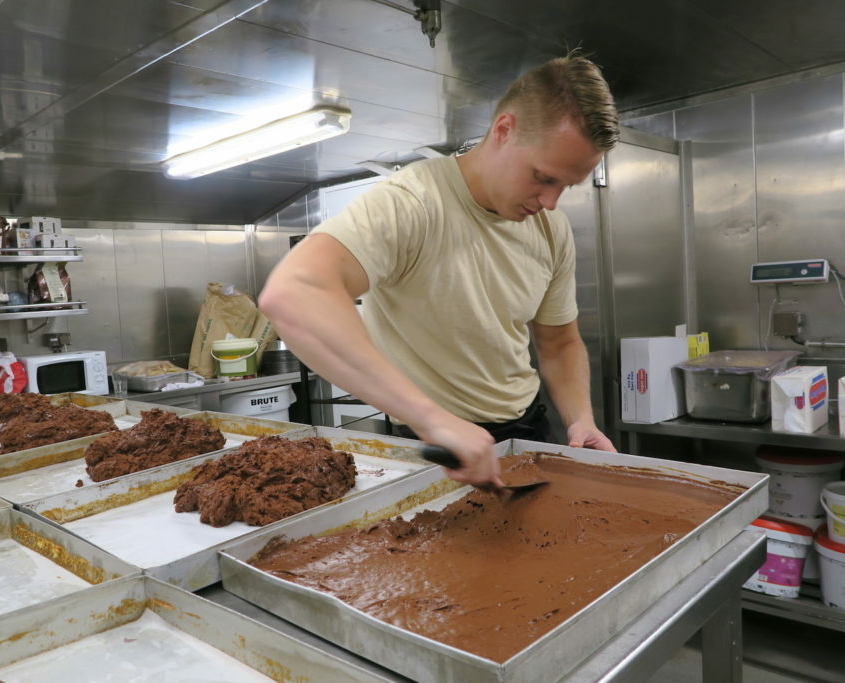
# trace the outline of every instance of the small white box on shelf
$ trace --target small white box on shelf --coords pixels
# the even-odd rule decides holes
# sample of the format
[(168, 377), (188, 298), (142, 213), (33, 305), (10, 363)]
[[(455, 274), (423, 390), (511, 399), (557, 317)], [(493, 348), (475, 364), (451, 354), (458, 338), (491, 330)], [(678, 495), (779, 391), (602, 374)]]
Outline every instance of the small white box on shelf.
[(688, 344), (685, 336), (624, 338), (621, 341), (621, 418), (624, 422), (651, 424), (678, 417), (686, 412), (681, 375), (673, 370), (673, 365), (688, 359)]
[(61, 219), (50, 217), (26, 217), (18, 220), (18, 228), (29, 230), (34, 234), (53, 234), (61, 232)]
[(772, 430), (804, 433), (812, 433), (828, 422), (828, 389), (827, 368), (823, 366), (795, 366), (773, 376), (771, 382), (771, 402)]

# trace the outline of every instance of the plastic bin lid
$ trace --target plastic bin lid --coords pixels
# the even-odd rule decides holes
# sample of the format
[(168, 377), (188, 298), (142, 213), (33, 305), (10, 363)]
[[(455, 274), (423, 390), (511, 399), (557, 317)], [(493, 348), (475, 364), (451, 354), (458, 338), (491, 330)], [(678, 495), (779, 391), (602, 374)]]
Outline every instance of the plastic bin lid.
[(845, 545), (832, 540), (829, 536), (826, 523), (817, 529), (814, 535), (814, 541), (820, 545), (830, 550), (845, 554)]
[(802, 352), (798, 351), (728, 350), (716, 351), (681, 362), (674, 366), (685, 370), (733, 373), (747, 373), (751, 372), (762, 378), (766, 378), (786, 368), (798, 358)]
[(760, 517), (752, 522), (752, 525), (765, 529), (809, 537), (813, 537), (813, 531), (809, 528), (805, 526), (764, 517)]

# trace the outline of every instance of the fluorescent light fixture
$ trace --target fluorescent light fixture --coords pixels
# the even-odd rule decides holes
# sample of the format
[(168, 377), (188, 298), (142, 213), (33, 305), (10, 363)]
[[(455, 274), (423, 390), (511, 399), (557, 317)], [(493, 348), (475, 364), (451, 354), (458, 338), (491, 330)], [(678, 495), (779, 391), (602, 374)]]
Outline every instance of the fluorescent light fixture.
[(335, 107), (319, 107), (304, 112), (279, 119), (253, 129), (224, 138), (199, 148), (175, 155), (162, 163), (165, 174), (173, 178), (194, 178), (330, 138), (349, 131), (351, 110)]

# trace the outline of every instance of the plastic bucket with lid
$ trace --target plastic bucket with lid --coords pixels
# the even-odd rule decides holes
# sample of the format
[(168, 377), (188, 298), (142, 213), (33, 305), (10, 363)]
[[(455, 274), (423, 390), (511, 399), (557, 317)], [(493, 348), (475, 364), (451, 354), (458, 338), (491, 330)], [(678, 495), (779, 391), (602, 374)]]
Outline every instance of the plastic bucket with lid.
[(228, 413), (249, 416), (253, 416), (285, 422), (289, 422), (289, 407), (297, 399), (290, 386), (284, 385), (265, 389), (249, 391), (220, 396), (221, 411)]
[(820, 576), (820, 585), (822, 600), (827, 606), (841, 609), (845, 609), (845, 544), (838, 543), (831, 539), (826, 526), (821, 526), (814, 535), (814, 546), (819, 556)]
[(250, 377), (257, 375), (257, 360), (256, 356), (259, 345), (255, 338), (236, 338), (230, 339), (213, 341), (211, 353), (215, 363), (217, 377)]
[(824, 486), (820, 496), (820, 502), (824, 510), (827, 514), (827, 521), (828, 533), (832, 541), (845, 545), (845, 481), (837, 481), (829, 483)]
[(790, 598), (798, 597), (800, 589), (805, 558), (813, 542), (813, 533), (809, 528), (796, 524), (765, 518), (759, 518), (752, 523), (751, 528), (763, 529), (767, 536), (767, 557), (765, 562), (750, 579), (743, 584), (744, 588), (776, 596)]
[(773, 448), (765, 449), (760, 448), (757, 454), (756, 461), (762, 471), (770, 476), (769, 487), (769, 509), (767, 515), (808, 526), (814, 529), (824, 522), (825, 515), (818, 498), (825, 484), (840, 479), (844, 457), (837, 454), (826, 454), (806, 456), (794, 454), (794, 450)]

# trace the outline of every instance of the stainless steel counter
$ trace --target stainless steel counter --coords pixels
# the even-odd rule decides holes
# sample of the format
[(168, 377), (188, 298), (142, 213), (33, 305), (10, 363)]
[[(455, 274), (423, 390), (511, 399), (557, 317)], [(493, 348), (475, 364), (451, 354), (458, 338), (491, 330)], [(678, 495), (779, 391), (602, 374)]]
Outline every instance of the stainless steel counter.
[(842, 450), (845, 445), (845, 438), (839, 432), (837, 416), (832, 416), (828, 423), (812, 434), (777, 431), (772, 430), (770, 421), (763, 423), (735, 423), (700, 420), (684, 417), (653, 424), (643, 424), (618, 422), (617, 428), (627, 439), (627, 445), (623, 442), (622, 451), (636, 455), (639, 451), (638, 434), (648, 434), (698, 439), (787, 446), (821, 450)]
[(194, 387), (169, 391), (141, 392), (129, 392), (127, 396), (121, 397), (129, 400), (194, 408), (198, 410), (220, 411), (220, 396), (292, 384), (301, 381), (301, 372), (288, 373), (272, 375), (264, 375), (254, 378), (234, 380), (218, 379), (206, 379), (203, 386)]

